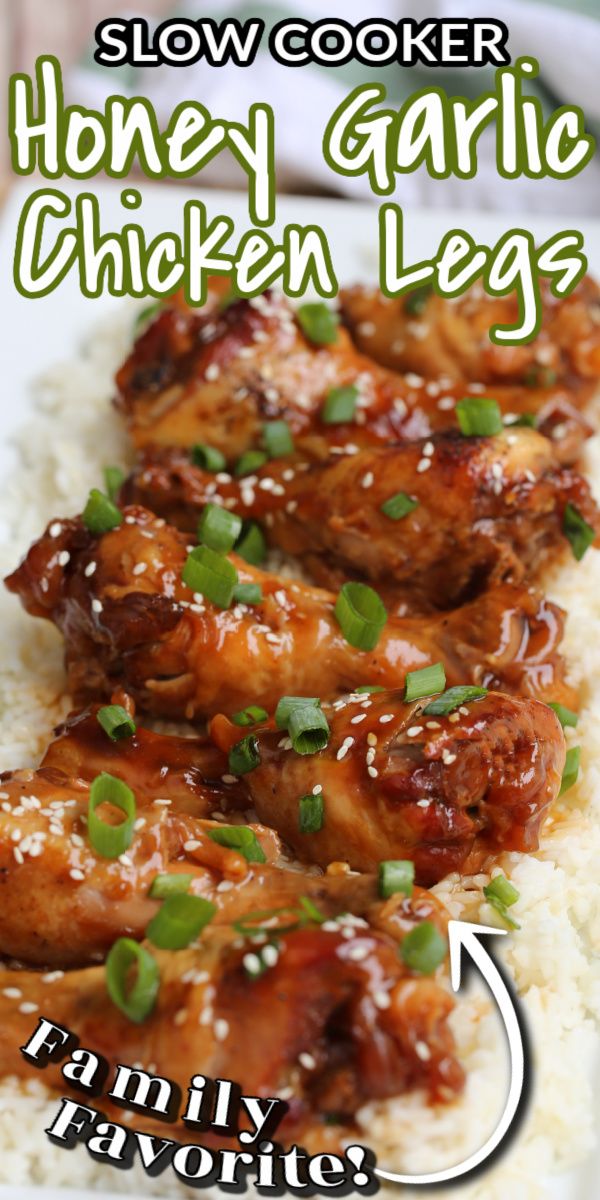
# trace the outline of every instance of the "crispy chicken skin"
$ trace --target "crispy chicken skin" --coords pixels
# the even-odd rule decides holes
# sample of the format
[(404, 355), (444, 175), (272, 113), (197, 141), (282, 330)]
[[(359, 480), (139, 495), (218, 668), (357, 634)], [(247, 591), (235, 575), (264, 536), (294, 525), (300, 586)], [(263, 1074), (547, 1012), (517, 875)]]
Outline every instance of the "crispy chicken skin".
[[(28, 1041), (37, 1021), (30, 1006), (75, 1033), (84, 1045), (107, 1057), (112, 1073), (118, 1063), (136, 1063), (179, 1084), (185, 1100), (191, 1074), (235, 1080), (245, 1095), (287, 1097), (289, 1109), (275, 1135), (284, 1145), (296, 1141), (321, 1149), (329, 1131), (337, 1143), (363, 1103), (423, 1087), (433, 1100), (450, 1100), (463, 1088), (463, 1073), (455, 1058), (453, 1038), (447, 1022), (454, 1000), (435, 978), (415, 975), (402, 962), (394, 938), (356, 918), (346, 918), (336, 927), (309, 927), (277, 935), (277, 961), (257, 979), (249, 979), (243, 959), (257, 947), (231, 930), (207, 928), (198, 946), (179, 952), (152, 951), (160, 968), (160, 990), (153, 1013), (141, 1024), (133, 1024), (109, 1002), (103, 968), (90, 967), (62, 975), (3, 971), (0, 980), (0, 1073), (31, 1076), (36, 1070), (17, 1049)], [(59, 1063), (49, 1064), (43, 1081), (66, 1090)], [(403, 900), (404, 926), (411, 927), (424, 918)], [(322, 1121), (332, 1115), (347, 1126), (324, 1131)], [(186, 1128), (180, 1123), (159, 1132), (181, 1134)], [(432, 920), (432, 903), (423, 906)], [(16, 983), (20, 998), (10, 998)]]
[[(334, 857), (343, 857), (354, 870), (371, 871), (383, 860), (407, 859), (414, 860), (418, 882), (430, 886), (450, 871), (477, 872), (487, 855), (505, 850), (535, 851), (544, 814), (558, 794), (565, 760), (564, 736), (555, 713), (544, 704), (492, 692), (446, 716), (423, 714), (428, 700), (404, 705), (401, 693), (388, 692), (371, 696), (353, 695), (325, 708), (331, 732), (327, 749), (313, 755), (296, 754), (272, 726), (254, 729), (261, 763), (245, 777), (258, 818), (274, 827), (299, 856), (324, 866)], [(325, 817), (319, 833), (301, 833), (299, 825), (299, 798), (321, 789)], [(240, 731), (219, 715), (210, 723), (213, 736), (223, 750), (239, 739)]]
[(451, 380), (521, 385), (540, 381), (544, 376), (554, 378), (576, 393), (580, 388), (587, 397), (600, 378), (600, 290), (593, 279), (587, 275), (569, 296), (560, 298), (553, 295), (547, 280), (542, 280), (542, 327), (533, 341), (512, 345), (498, 345), (489, 339), (489, 329), (494, 326), (510, 326), (518, 323), (518, 300), (515, 293), (500, 297), (491, 297), (478, 285), (451, 301), (431, 291), (420, 294), (418, 308), (415, 313), (415, 292), (391, 300), (375, 288), (356, 286), (341, 291), (341, 309), (343, 318), (360, 350), (388, 368), (401, 372), (415, 372), (429, 380), (443, 378)]
[[(341, 325), (333, 344), (315, 346), (305, 337), (287, 300), (269, 291), (251, 300), (239, 300), (222, 312), (196, 313), (178, 304), (164, 308), (137, 340), (131, 353), (117, 374), (117, 406), (123, 414), (136, 450), (153, 445), (189, 447), (200, 442), (219, 448), (230, 461), (259, 443), (264, 421), (285, 418), (298, 442), (317, 435), (332, 445), (368, 445), (396, 440), (426, 438), (436, 431), (456, 428), (455, 404), (465, 393), (465, 383), (445, 380), (443, 385), (412, 374), (401, 377), (358, 351)], [(572, 461), (590, 429), (579, 410), (589, 397), (589, 388), (583, 397), (566, 386), (540, 387), (494, 384), (493, 394), (505, 414), (536, 413), (543, 433), (555, 436), (563, 461)], [(360, 392), (354, 421), (333, 425), (322, 422), (322, 406), (331, 389), (355, 384)]]
[[(128, 478), (121, 496), (126, 503), (141, 503), (183, 530), (194, 531), (205, 504), (218, 501), (241, 516), (260, 521), (271, 544), (296, 557), (319, 584), (336, 589), (351, 574), (379, 583), (412, 606), (443, 608), (464, 602), (495, 581), (520, 581), (546, 564), (552, 553), (567, 546), (562, 527), (566, 503), (574, 504), (587, 522), (600, 530), (600, 518), (586, 481), (569, 468), (559, 466), (551, 442), (530, 428), (517, 428), (492, 438), (466, 438), (456, 433), (436, 435), (430, 442), (406, 443), (388, 448), (376, 448), (312, 463), (282, 459), (269, 462), (250, 478), (237, 479), (225, 473), (213, 474), (194, 465), (187, 452), (175, 449), (147, 452)], [(382, 511), (382, 505), (402, 491), (419, 505), (402, 520), (393, 520)]]
[(77, 701), (110, 696), (116, 687), (125, 687), (142, 711), (194, 721), (218, 711), (235, 712), (251, 701), (272, 712), (282, 694), (314, 694), (326, 699), (365, 683), (400, 687), (407, 672), (443, 660), (449, 684), (469, 682), (573, 705), (577, 700), (563, 679), (563, 664), (558, 649), (562, 633), (562, 612), (530, 591), (503, 585), (450, 614), (437, 614), (426, 619), (389, 617), (374, 651), (357, 651), (345, 639), (334, 614), (334, 594), (262, 572), (231, 555), (241, 582), (259, 582), (263, 599), (256, 607), (238, 604), (225, 611), (197, 598), (180, 578), (187, 555), (186, 537), (143, 508), (129, 507), (119, 527), (99, 537), (88, 533), (80, 519), (53, 522), (6, 582), (31, 614), (51, 619), (64, 633), (69, 686)]

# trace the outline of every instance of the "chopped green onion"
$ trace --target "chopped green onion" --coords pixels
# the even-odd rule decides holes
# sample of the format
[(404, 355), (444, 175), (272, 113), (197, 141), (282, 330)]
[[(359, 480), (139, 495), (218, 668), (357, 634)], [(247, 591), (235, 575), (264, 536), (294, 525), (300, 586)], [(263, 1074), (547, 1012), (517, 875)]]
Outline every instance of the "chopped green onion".
[[(105, 975), (107, 990), (112, 1001), (130, 1020), (136, 1023), (142, 1023), (152, 1011), (155, 1005), (160, 985), (160, 976), (158, 964), (150, 952), (131, 938), (121, 937), (112, 946), (107, 956), (105, 966)], [(129, 988), (128, 981), (132, 967), (136, 968), (135, 980)]]
[(196, 939), (201, 931), (212, 919), (216, 911), (216, 905), (202, 897), (183, 893), (176, 893), (167, 897), (159, 910), (147, 925), (146, 936), (152, 944), (161, 949), (178, 950), (183, 949)]
[(300, 896), (299, 901), (302, 908), (310, 920), (319, 924), (323, 924), (327, 918), (314, 903), (310, 897), (306, 896)]
[(404, 702), (408, 703), (443, 692), (446, 684), (445, 670), (443, 663), (439, 662), (422, 669), (407, 673), (405, 684)]
[(393, 520), (398, 520), (407, 516), (419, 506), (419, 501), (412, 498), (406, 493), (402, 491), (392, 496), (380, 506), (380, 511), (389, 518)]
[(268, 456), (264, 451), (258, 450), (250, 450), (242, 454), (235, 466), (234, 473), (237, 478), (255, 473), (258, 470), (268, 461)]
[(534, 364), (525, 372), (524, 381), (527, 386), (545, 388), (554, 386), (557, 381), (557, 374), (555, 370), (542, 364)]
[(242, 518), (219, 505), (212, 503), (207, 503), (203, 510), (198, 524), (197, 535), (200, 542), (221, 554), (226, 554), (232, 549), (242, 530)]
[(401, 956), (405, 964), (412, 970), (422, 974), (432, 974), (443, 961), (447, 952), (447, 942), (432, 922), (424, 921), (412, 929), (406, 936), (401, 944), (400, 949)]
[(268, 454), (271, 459), (281, 458), (294, 453), (294, 441), (288, 423), (284, 420), (274, 420), (263, 424), (263, 437), (265, 446)]
[(563, 518), (563, 531), (570, 544), (575, 560), (580, 561), (594, 541), (596, 536), (594, 528), (587, 523), (575, 505), (569, 502), (565, 507)]
[(287, 725), (289, 735), (295, 752), (302, 755), (314, 754), (325, 748), (329, 739), (329, 727), (326, 716), (320, 707), (307, 705), (303, 705), (292, 710)]
[(250, 862), (257, 862), (262, 863), (266, 862), (266, 855), (253, 830), (247, 826), (237, 825), (228, 826), (222, 825), (208, 831), (208, 835), (211, 840), (218, 844), (235, 850)]
[(103, 471), (106, 493), (110, 501), (114, 502), (121, 486), (125, 478), (125, 473), (119, 466), (106, 466)]
[(514, 904), (519, 898), (519, 892), (509, 880), (503, 875), (498, 875), (491, 880), (490, 884), (484, 886), (483, 891), (487, 901), (501, 917), (504, 923), (514, 929), (519, 929), (520, 925), (508, 912), (508, 908)]
[(287, 729), (291, 714), (295, 709), (307, 706), (320, 707), (320, 702), (319, 698), (300, 696), (285, 696), (280, 698), (275, 711), (275, 721), (278, 729)]
[(428, 300), (433, 290), (431, 284), (425, 284), (409, 292), (406, 297), (404, 303), (404, 309), (407, 314), (411, 316), (421, 316), (425, 309)]
[(165, 899), (173, 895), (187, 892), (194, 876), (188, 873), (179, 872), (177, 873), (160, 873), (156, 875), (149, 890), (149, 896), (153, 899)]
[(303, 303), (297, 310), (297, 319), (306, 337), (313, 343), (318, 345), (334, 343), (337, 339), (339, 319), (338, 315), (324, 303)]
[(250, 705), (236, 713), (231, 717), (231, 721), (236, 725), (240, 727), (250, 726), (268, 720), (268, 714), (266, 710), (258, 706)]
[(562, 727), (576, 727), (578, 723), (579, 717), (577, 713), (558, 703), (553, 702), (548, 705), (555, 713)]
[(415, 871), (414, 863), (409, 860), (388, 860), (380, 863), (378, 875), (379, 887), (379, 893), (382, 898), (388, 898), (394, 894), (401, 893), (410, 896), (413, 890)]
[(424, 715), (448, 715), (464, 704), (483, 698), (488, 695), (488, 689), (474, 686), (465, 685), (452, 687), (429, 703), (423, 710)]
[(161, 309), (163, 307), (161, 300), (157, 300), (146, 306), (136, 315), (134, 328), (137, 335), (143, 326), (147, 325)]
[(580, 746), (576, 746), (568, 749), (564, 767), (559, 795), (563, 795), (568, 790), (576, 783), (578, 776), (580, 761)]
[(100, 708), (97, 713), (97, 719), (102, 728), (114, 742), (131, 736), (136, 732), (136, 724), (122, 705), (108, 705)]
[(222, 609), (226, 609), (230, 606), (238, 579), (237, 571), (227, 558), (205, 545), (195, 547), (188, 556), (182, 572), (182, 580), (193, 592), (198, 593)]
[[(88, 812), (88, 831), (89, 839), (95, 851), (103, 857), (115, 859), (125, 852), (132, 842), (134, 825), (136, 817), (136, 806), (134, 794), (123, 781), (103, 771), (93, 781), (90, 786)], [(124, 814), (126, 819), (118, 825), (112, 825), (102, 820), (95, 810), (104, 803), (108, 803), (117, 808)]]
[(469, 397), (461, 400), (456, 404), (456, 413), (460, 429), (464, 436), (491, 436), (502, 432), (504, 427), (500, 407), (495, 400), (483, 397)]
[(378, 685), (362, 685), (353, 689), (353, 694), (375, 694), (384, 692), (386, 689)]
[(228, 761), (230, 771), (236, 775), (243, 775), (256, 768), (261, 762), (257, 738), (253, 735), (247, 735), (234, 745), (229, 752)]
[(121, 525), (123, 518), (121, 511), (109, 498), (97, 489), (93, 488), (90, 492), (82, 516), (83, 522), (88, 531), (95, 535), (101, 535)]
[(359, 389), (353, 385), (331, 389), (327, 396), (321, 412), (321, 420), (327, 424), (338, 424), (350, 422), (354, 419)]
[(191, 458), (193, 463), (200, 468), (212, 473), (223, 471), (226, 467), (226, 459), (220, 450), (207, 444), (197, 443), (191, 448)]
[(372, 650), (377, 645), (387, 619), (387, 612), (378, 594), (366, 584), (349, 582), (342, 586), (335, 605), (334, 613), (347, 642), (355, 648), (363, 650)]
[(505, 426), (511, 429), (520, 427), (531, 428), (536, 428), (537, 422), (536, 414), (532, 413), (523, 413), (513, 420), (507, 421), (506, 416), (504, 416), (504, 422)]
[(482, 889), (487, 900), (494, 899), (509, 907), (518, 901), (520, 894), (514, 886), (503, 874), (499, 874), (492, 879), (490, 883)]
[(242, 533), (234, 548), (236, 554), (250, 564), (255, 566), (259, 566), (264, 562), (267, 552), (267, 548), (264, 536), (259, 525), (254, 522), (249, 522)]
[(233, 600), (236, 602), (249, 605), (256, 605), (260, 604), (263, 598), (261, 585), (254, 583), (239, 583), (234, 587)]
[(520, 925), (509, 912), (505, 903), (493, 896), (487, 898), (487, 903), (498, 913), (501, 918), (503, 923), (510, 928), (517, 930), (521, 928)]
[(228, 292), (221, 297), (218, 303), (219, 312), (223, 312), (239, 300), (240, 296), (232, 284), (232, 285)]
[(306, 834), (316, 833), (322, 829), (324, 824), (324, 803), (323, 794), (308, 794), (301, 797), (299, 801), (299, 829), (301, 833)]

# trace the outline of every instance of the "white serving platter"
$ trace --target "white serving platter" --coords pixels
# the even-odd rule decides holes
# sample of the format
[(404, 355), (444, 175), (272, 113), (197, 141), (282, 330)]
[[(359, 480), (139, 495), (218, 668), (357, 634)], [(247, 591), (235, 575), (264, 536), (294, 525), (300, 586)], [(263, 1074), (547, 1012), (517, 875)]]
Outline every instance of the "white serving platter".
[[(77, 275), (72, 272), (52, 294), (32, 301), (19, 295), (13, 283), (13, 259), (18, 217), (29, 192), (42, 183), (15, 185), (0, 218), (0, 311), (2, 315), (2, 386), (0, 392), (0, 471), (9, 469), (14, 456), (10, 437), (32, 411), (31, 382), (52, 365), (75, 356), (79, 344), (100, 317), (116, 309), (123, 301), (106, 295), (94, 301), (81, 296)], [(275, 236), (285, 223), (319, 224), (327, 234), (334, 268), (340, 283), (377, 276), (377, 204), (306, 197), (280, 197), (277, 204), (277, 220), (271, 235)], [(529, 228), (539, 242), (572, 225), (569, 215), (552, 217), (517, 213), (495, 214), (476, 211), (405, 212), (405, 241), (408, 262), (432, 257), (445, 233), (459, 224), (483, 244), (493, 246), (509, 228)], [(142, 205), (133, 218), (142, 225), (149, 239), (167, 230), (180, 231), (183, 206), (187, 199), (201, 199), (207, 204), (210, 215), (225, 214), (233, 218), (238, 236), (250, 225), (244, 195), (237, 193), (148, 184), (141, 187)], [(599, 1200), (600, 1151), (579, 1170), (540, 1182), (547, 1200)], [(124, 1195), (110, 1192), (0, 1186), (0, 1200), (109, 1200), (119, 1200)], [(121, 185), (94, 181), (89, 186), (100, 199), (103, 232), (118, 230), (133, 215), (120, 204)], [(578, 221), (577, 227), (583, 233), (590, 271), (600, 278), (600, 220)], [(60, 181), (55, 185), (72, 197), (87, 187)], [(600, 1079), (597, 1100), (600, 1119)], [(460, 1186), (454, 1195), (460, 1199)]]

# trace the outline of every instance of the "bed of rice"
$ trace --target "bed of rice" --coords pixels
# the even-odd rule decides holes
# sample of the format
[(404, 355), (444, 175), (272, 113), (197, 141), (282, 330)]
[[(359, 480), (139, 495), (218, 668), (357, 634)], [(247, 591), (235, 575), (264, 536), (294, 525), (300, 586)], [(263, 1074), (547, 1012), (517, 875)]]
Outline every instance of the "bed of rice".
[[(598, 1061), (598, 1017), (600, 1013), (600, 741), (600, 553), (590, 552), (581, 564), (565, 559), (548, 580), (548, 592), (569, 611), (565, 648), (573, 678), (582, 684), (583, 710), (576, 738), (583, 748), (580, 781), (546, 825), (542, 847), (537, 856), (507, 855), (499, 865), (514, 881), (521, 895), (514, 911), (523, 928), (503, 945), (505, 962), (521, 996), (530, 1027), (536, 1065), (528, 1114), (508, 1150), (491, 1171), (447, 1194), (470, 1200), (525, 1200), (548, 1195), (544, 1179), (583, 1160), (595, 1144), (593, 1079)], [(79, 511), (90, 487), (101, 483), (102, 464), (127, 461), (128, 448), (120, 423), (109, 406), (114, 370), (128, 346), (134, 311), (124, 305), (119, 317), (103, 324), (75, 360), (51, 370), (36, 388), (37, 413), (19, 438), (21, 466), (4, 485), (0, 514), (6, 533), (0, 563), (3, 573), (11, 568), (50, 518)], [(475, 987), (461, 996), (453, 1019), (459, 1054), (468, 1074), (466, 1092), (458, 1103), (436, 1109), (426, 1106), (420, 1094), (367, 1107), (361, 1115), (364, 1143), (372, 1146), (382, 1166), (407, 1172), (431, 1171), (461, 1160), (486, 1141), (503, 1107), (507, 1084), (504, 1042), (494, 1009), (483, 989)], [(70, 707), (64, 689), (61, 640), (54, 628), (26, 616), (15, 599), (0, 591), (3, 658), (0, 673), (0, 770), (35, 764), (53, 726)], [(171, 1196), (189, 1192), (167, 1175), (151, 1180), (137, 1166), (128, 1172), (112, 1171), (92, 1160), (82, 1147), (68, 1154), (50, 1144), (44, 1134), (58, 1104), (38, 1079), (21, 1086), (10, 1080), (0, 1082), (0, 1183), (36, 1184)], [(485, 875), (469, 879), (449, 878), (436, 887), (454, 916), (490, 919), (481, 902)], [(586, 470), (600, 484), (600, 438), (587, 444)]]

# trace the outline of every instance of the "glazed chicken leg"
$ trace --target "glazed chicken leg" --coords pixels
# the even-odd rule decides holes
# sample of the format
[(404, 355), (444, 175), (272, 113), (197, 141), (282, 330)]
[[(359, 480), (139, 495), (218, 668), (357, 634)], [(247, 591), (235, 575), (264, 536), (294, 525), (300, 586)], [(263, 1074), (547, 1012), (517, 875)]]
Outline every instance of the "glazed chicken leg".
[[(125, 502), (143, 504), (181, 529), (195, 531), (205, 504), (219, 502), (243, 517), (260, 521), (271, 544), (298, 558), (319, 584), (337, 589), (349, 575), (366, 578), (384, 586), (386, 594), (420, 609), (449, 607), (464, 602), (491, 583), (506, 580), (517, 582), (546, 564), (552, 553), (567, 545), (563, 527), (566, 504), (573, 505), (588, 524), (600, 529), (600, 520), (587, 483), (571, 469), (558, 466), (551, 442), (531, 429), (519, 428), (492, 438), (466, 438), (454, 433), (438, 435), (428, 443), (415, 442), (309, 463), (283, 459), (271, 461), (248, 478), (236, 479), (226, 473), (214, 474), (196, 467), (184, 450), (148, 451), (133, 471), (121, 492)], [(387, 514), (383, 506), (403, 492), (409, 511), (398, 520)]]
[(564, 683), (562, 661), (558, 653), (562, 629), (561, 611), (527, 591), (504, 585), (455, 612), (425, 619), (389, 617), (374, 650), (358, 651), (347, 642), (334, 613), (335, 597), (330, 593), (264, 573), (231, 556), (240, 582), (260, 584), (262, 599), (254, 605), (238, 603), (225, 610), (205, 601), (181, 580), (187, 556), (186, 537), (141, 508), (130, 507), (119, 527), (99, 537), (89, 533), (80, 519), (54, 522), (7, 581), (8, 589), (19, 594), (28, 612), (54, 621), (64, 634), (70, 690), (78, 700), (109, 696), (117, 686), (125, 687), (141, 710), (173, 718), (198, 719), (218, 711), (233, 712), (253, 702), (272, 712), (282, 694), (318, 695), (325, 700), (364, 684), (401, 687), (407, 672), (437, 661), (444, 662), (448, 683), (473, 683), (574, 705), (574, 692)]
[[(199, 1072), (212, 1079), (235, 1080), (244, 1095), (286, 1097), (290, 1108), (276, 1135), (285, 1144), (314, 1137), (320, 1150), (330, 1134), (336, 1145), (364, 1102), (423, 1088), (436, 1100), (451, 1100), (463, 1086), (463, 1073), (455, 1058), (453, 1039), (446, 1019), (454, 1006), (451, 996), (436, 980), (413, 973), (401, 960), (395, 939), (349, 916), (338, 923), (272, 935), (270, 964), (258, 978), (251, 978), (246, 965), (260, 952), (256, 942), (224, 929), (206, 928), (199, 947), (179, 952), (152, 951), (160, 973), (160, 986), (154, 1010), (140, 1025), (129, 1021), (108, 999), (103, 967), (89, 968), (61, 975), (4, 971), (0, 983), (0, 1073), (30, 1076), (34, 1070), (17, 1048), (27, 1043), (41, 1013), (75, 1033), (83, 1044), (106, 1057), (113, 1072), (117, 1063), (137, 1063), (177, 1083), (186, 1097), (191, 1075)], [(43, 1080), (65, 1090), (59, 1062), (46, 1067)], [(424, 919), (404, 900), (404, 933)], [(328, 1115), (344, 1125), (324, 1132), (322, 1122)], [(431, 903), (427, 907), (429, 923), (444, 926), (443, 917), (433, 915)], [(183, 1124), (171, 1128), (181, 1135)]]
[[(244, 777), (259, 819), (274, 827), (300, 857), (323, 865), (340, 856), (355, 870), (371, 871), (383, 860), (410, 859), (415, 863), (417, 881), (430, 886), (450, 871), (477, 872), (487, 855), (509, 849), (530, 852), (538, 848), (538, 832), (546, 810), (558, 794), (565, 760), (564, 736), (555, 713), (545, 705), (491, 692), (445, 716), (425, 714), (426, 700), (404, 705), (401, 694), (389, 692), (371, 696), (356, 694), (325, 708), (331, 735), (326, 749), (311, 755), (296, 754), (275, 727), (259, 727), (252, 730), (261, 763)], [(322, 797), (323, 823), (319, 831), (301, 832), (299, 814), (301, 797), (316, 794)], [(239, 740), (240, 731), (221, 716), (211, 722), (212, 735), (224, 751)]]
[[(200, 442), (217, 448), (230, 462), (259, 443), (265, 421), (285, 419), (297, 441), (317, 436), (333, 446), (366, 446), (403, 439), (427, 438), (436, 431), (456, 428), (455, 404), (465, 394), (465, 383), (430, 380), (412, 373), (401, 377), (358, 352), (344, 327), (338, 326), (330, 343), (315, 345), (303, 332), (290, 305), (279, 295), (268, 293), (250, 300), (235, 303), (222, 312), (198, 315), (177, 304), (163, 310), (139, 338), (117, 376), (117, 402), (137, 451), (154, 445), (188, 447)], [(542, 432), (554, 437), (563, 461), (572, 461), (590, 428), (579, 411), (589, 399), (589, 387), (583, 396), (564, 386), (519, 386), (494, 383), (493, 396), (509, 419), (526, 412), (536, 414)], [(324, 420), (324, 404), (332, 389), (356, 387), (356, 409), (353, 418), (337, 425)]]
[(450, 301), (425, 288), (391, 300), (374, 288), (357, 286), (341, 291), (342, 314), (359, 349), (387, 367), (400, 372), (415, 372), (432, 381), (441, 377), (454, 381), (472, 381), (490, 385), (501, 383), (542, 385), (543, 379), (557, 381), (588, 396), (600, 377), (600, 292), (596, 283), (587, 275), (568, 297), (554, 297), (547, 280), (542, 279), (543, 298), (541, 330), (533, 340), (516, 345), (498, 345), (488, 338), (492, 326), (510, 326), (518, 323), (518, 300), (515, 293), (493, 298), (477, 286)]

